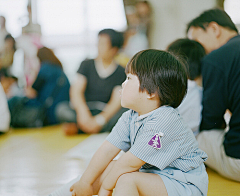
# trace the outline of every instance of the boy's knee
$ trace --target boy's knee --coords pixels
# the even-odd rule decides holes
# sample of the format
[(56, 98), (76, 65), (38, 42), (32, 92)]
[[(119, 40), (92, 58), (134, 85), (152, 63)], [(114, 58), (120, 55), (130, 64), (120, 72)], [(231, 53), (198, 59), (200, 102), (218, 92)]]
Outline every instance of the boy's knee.
[(122, 175), (118, 178), (116, 186), (124, 185), (133, 186), (131, 185), (135, 184), (135, 182), (136, 178), (134, 174), (136, 172), (131, 172), (133, 173), (127, 173)]

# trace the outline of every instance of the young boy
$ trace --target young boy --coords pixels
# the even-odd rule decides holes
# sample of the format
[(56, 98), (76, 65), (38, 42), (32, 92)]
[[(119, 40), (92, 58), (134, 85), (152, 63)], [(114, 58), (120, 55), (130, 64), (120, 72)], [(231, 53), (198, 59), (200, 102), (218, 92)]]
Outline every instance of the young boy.
[(196, 41), (185, 38), (186, 39), (178, 39), (173, 42), (168, 46), (167, 50), (181, 56), (186, 59), (188, 67), (189, 72), (188, 83), (188, 87), (187, 94), (178, 108), (179, 112), (182, 116), (186, 123), (192, 130), (196, 137), (199, 132), (199, 128), (201, 120), (202, 103), (202, 95), (201, 82), (202, 84), (201, 77), (201, 61), (205, 54), (205, 50), (201, 44)]
[[(158, 195), (163, 196), (174, 196), (179, 195), (190, 196), (207, 195), (208, 183), (208, 176), (203, 162), (207, 159), (206, 153), (199, 149), (195, 138), (190, 128), (184, 124), (183, 120), (175, 108), (179, 106), (186, 92), (187, 86), (187, 74), (184, 65), (171, 54), (167, 52), (152, 49), (139, 52), (131, 59), (126, 68), (127, 78), (122, 85), (121, 96), (121, 106), (131, 109), (123, 114), (105, 141), (95, 154), (86, 170), (78, 182), (71, 186), (69, 195), (76, 196), (83, 196), (97, 194), (100, 196), (106, 196), (111, 195), (114, 188), (114, 196), (118, 196), (129, 195), (133, 196), (137, 195), (154, 196)], [(121, 150), (127, 152), (116, 161), (112, 160)]]
[(123, 43), (123, 35), (120, 33), (112, 29), (102, 29), (98, 35), (98, 56), (94, 59), (85, 60), (81, 64), (77, 72), (77, 77), (71, 86), (70, 91), (70, 98), (73, 109), (70, 107), (69, 103), (63, 103), (58, 106), (56, 111), (60, 121), (63, 122), (68, 122), (64, 127), (64, 131), (66, 135), (73, 135), (79, 133), (89, 133), (89, 134), (101, 132), (110, 132), (113, 127), (125, 109), (121, 108), (120, 101), (118, 94), (118, 90), (126, 77), (123, 67), (115, 63), (114, 59)]

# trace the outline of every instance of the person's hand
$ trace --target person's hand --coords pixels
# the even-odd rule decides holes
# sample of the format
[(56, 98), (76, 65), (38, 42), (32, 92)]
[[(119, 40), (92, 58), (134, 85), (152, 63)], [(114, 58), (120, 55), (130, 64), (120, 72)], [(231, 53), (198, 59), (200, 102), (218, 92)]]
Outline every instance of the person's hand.
[(94, 133), (98, 133), (101, 129), (103, 127), (98, 124), (93, 116), (83, 115), (85, 116), (81, 115), (82, 116), (78, 115), (77, 116), (77, 122), (79, 127), (83, 132), (92, 134)]
[(28, 98), (32, 99), (37, 97), (37, 91), (31, 87), (29, 86), (24, 89), (25, 93), (25, 94)]
[(89, 184), (85, 183), (81, 181), (79, 181), (77, 182), (70, 187), (70, 191), (72, 192), (72, 196), (92, 196), (93, 194), (93, 187)]
[(110, 191), (105, 189), (101, 186), (100, 190), (99, 191), (98, 196), (111, 196), (113, 191)]

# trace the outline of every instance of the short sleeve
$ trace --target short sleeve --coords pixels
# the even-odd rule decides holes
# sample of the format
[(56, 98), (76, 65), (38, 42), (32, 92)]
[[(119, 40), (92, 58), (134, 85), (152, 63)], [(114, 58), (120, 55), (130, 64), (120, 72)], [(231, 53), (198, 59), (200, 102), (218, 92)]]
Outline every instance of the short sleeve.
[(89, 67), (89, 65), (90, 67), (92, 62), (94, 66), (94, 61), (93, 60), (89, 60), (87, 61), (83, 61), (80, 66), (78, 70), (77, 69), (77, 73), (81, 74), (87, 77), (88, 75), (89, 69), (90, 71)]
[[(189, 151), (189, 145), (194, 145), (194, 136), (192, 132), (189, 127), (188, 134), (186, 128), (182, 122), (180, 117), (176, 111), (175, 112), (167, 113), (157, 116), (147, 122), (138, 134), (135, 141), (130, 150), (131, 153), (148, 164), (157, 167), (161, 170), (168, 166), (177, 159)], [(154, 148), (153, 145), (149, 144), (150, 141), (153, 140), (154, 136), (160, 132), (164, 135), (160, 138), (161, 148)]]
[(129, 150), (131, 145), (130, 136), (130, 128), (131, 110), (129, 110), (122, 114), (122, 115), (114, 127), (111, 132), (106, 139), (108, 141), (118, 148), (126, 152), (127, 151)]

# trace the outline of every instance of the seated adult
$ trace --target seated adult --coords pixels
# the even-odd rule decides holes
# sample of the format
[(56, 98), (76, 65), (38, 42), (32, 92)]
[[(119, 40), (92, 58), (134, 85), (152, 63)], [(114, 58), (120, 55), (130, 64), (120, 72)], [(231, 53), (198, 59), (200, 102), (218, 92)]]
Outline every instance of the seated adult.
[[(63, 71), (63, 68), (61, 63), (52, 50), (46, 47), (44, 47), (39, 49), (37, 55), (40, 61), (40, 69), (38, 73), (35, 81), (31, 87), (26, 87), (26, 97), (13, 97), (8, 101), (12, 119), (11, 125), (15, 127), (31, 127), (49, 125), (58, 124), (59, 122), (55, 114), (56, 114), (55, 109), (57, 104), (61, 102), (70, 100), (69, 95), (70, 84), (67, 77)], [(43, 122), (40, 123), (36, 122), (31, 122), (30, 118), (24, 123), (19, 122), (15, 123), (15, 120), (20, 113), (26, 113), (22, 115), (31, 115), (30, 111), (30, 108), (38, 108), (40, 112), (40, 110), (45, 108), (47, 110), (43, 113), (46, 115)]]
[(179, 105), (178, 109), (184, 120), (189, 126), (192, 130), (195, 136), (199, 133), (199, 128), (201, 120), (202, 100), (202, 88), (198, 85), (201, 85), (201, 60), (205, 55), (205, 51), (202, 45), (194, 40), (186, 39), (178, 39), (170, 44), (167, 49), (169, 51), (174, 53), (182, 58), (186, 60), (188, 67), (189, 72), (188, 81), (188, 88), (187, 93), (181, 104)]
[[(205, 163), (220, 174), (225, 177), (233, 180), (240, 181), (240, 84), (240, 37), (236, 27), (226, 12), (220, 9), (213, 9), (205, 11), (189, 23), (187, 29), (188, 37), (201, 43), (205, 49), (207, 55), (203, 58), (202, 65), (203, 91), (203, 102), (202, 119), (200, 127), (201, 131), (197, 138), (200, 148), (208, 154), (208, 158)], [(229, 110), (232, 114), (229, 124), (229, 131), (226, 127), (224, 116), (226, 110)]]
[(66, 135), (73, 135), (79, 133), (94, 133), (111, 131), (111, 130), (121, 115), (127, 109), (123, 109), (120, 104), (119, 88), (126, 78), (124, 68), (114, 62), (115, 57), (123, 43), (123, 35), (120, 33), (112, 29), (102, 29), (98, 35), (98, 56), (94, 59), (86, 60), (82, 62), (78, 70), (76, 79), (71, 86), (70, 92), (71, 106), (69, 102), (64, 104), (60, 103), (57, 109), (57, 114), (61, 122), (67, 122), (64, 127), (64, 131)]

